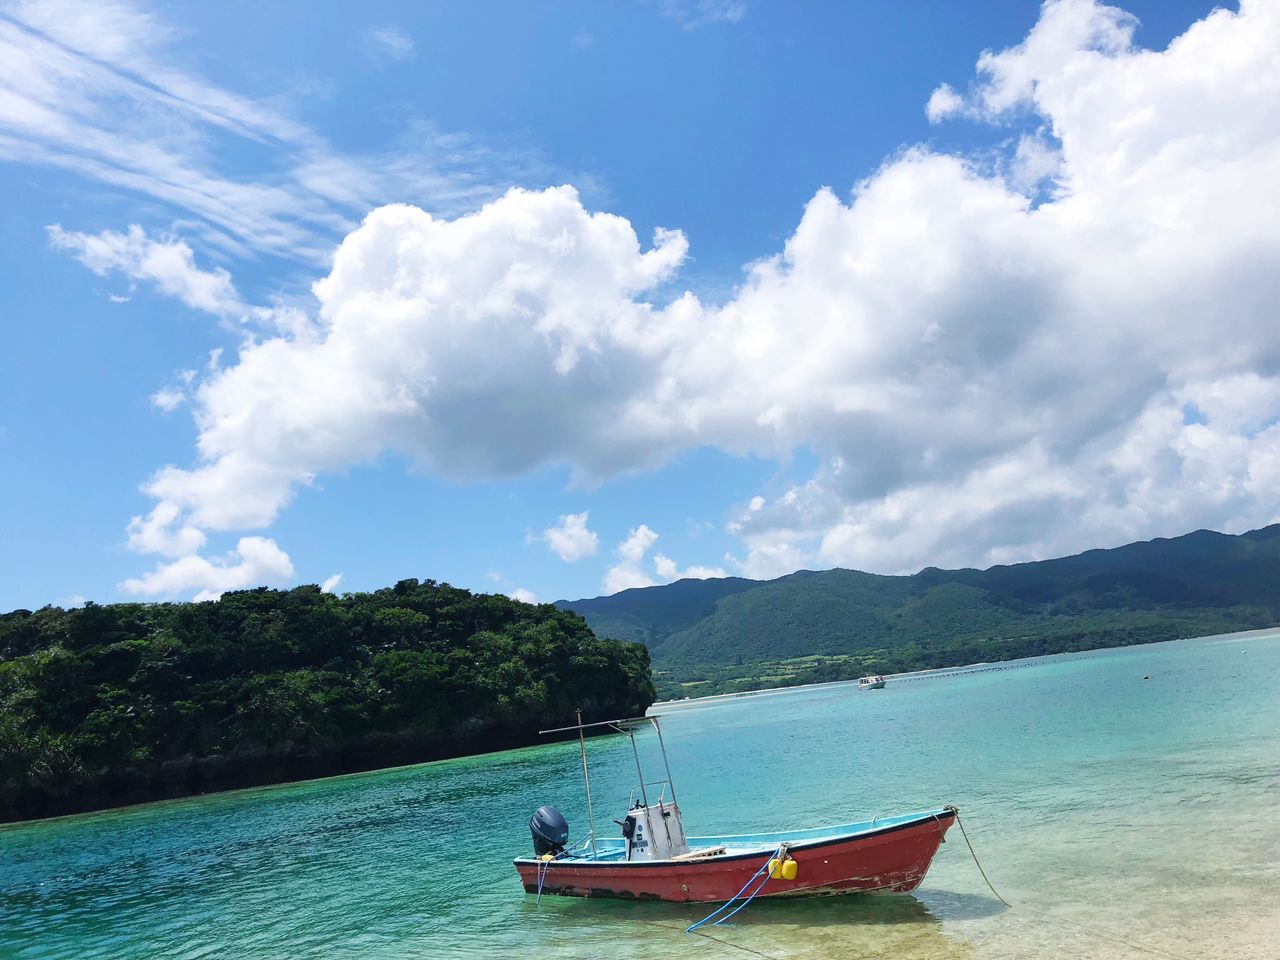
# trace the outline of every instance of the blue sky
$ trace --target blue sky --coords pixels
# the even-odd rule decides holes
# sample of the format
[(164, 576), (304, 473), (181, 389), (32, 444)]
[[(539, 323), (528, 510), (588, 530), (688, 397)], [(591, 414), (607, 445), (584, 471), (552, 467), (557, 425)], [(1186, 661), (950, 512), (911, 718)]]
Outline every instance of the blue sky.
[(159, 5), (0, 3), (0, 142), (5, 350), (0, 355), (0, 609), (128, 598), (187, 599), (249, 584), (331, 583), (333, 590), (371, 589), (411, 575), (554, 601), (689, 575), (775, 576), (802, 567), (851, 566), (883, 572), (1025, 560), (1208, 526), (1233, 532), (1274, 521), (1280, 390), (1272, 320), (1275, 229), (1260, 215), (1273, 191), (1275, 4), (1127, 3), (1122, 10), (1080, 0), (978, 4), (705, 2)]

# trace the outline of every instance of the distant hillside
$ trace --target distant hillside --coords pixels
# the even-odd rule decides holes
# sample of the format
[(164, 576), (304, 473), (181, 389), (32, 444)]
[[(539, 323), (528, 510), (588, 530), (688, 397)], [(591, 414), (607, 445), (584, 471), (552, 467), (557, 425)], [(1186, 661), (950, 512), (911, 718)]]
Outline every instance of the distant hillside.
[(1157, 539), (1058, 559), (977, 570), (928, 568), (912, 576), (882, 576), (849, 570), (803, 571), (773, 580), (685, 580), (664, 586), (627, 590), (613, 596), (557, 604), (583, 615), (598, 635), (643, 642), (653, 655), (660, 693), (696, 692), (859, 675), (863, 671), (908, 669), (1144, 642), (1267, 626), (1280, 622), (1280, 524), (1236, 536), (1202, 530), (1172, 539)]
[(660, 587), (630, 589), (611, 596), (573, 601), (559, 601), (554, 605), (583, 615), (598, 635), (645, 644), (651, 651), (670, 635), (692, 626), (715, 612), (717, 602), (734, 594), (761, 586), (761, 582), (742, 578), (724, 578), (705, 580), (682, 580)]

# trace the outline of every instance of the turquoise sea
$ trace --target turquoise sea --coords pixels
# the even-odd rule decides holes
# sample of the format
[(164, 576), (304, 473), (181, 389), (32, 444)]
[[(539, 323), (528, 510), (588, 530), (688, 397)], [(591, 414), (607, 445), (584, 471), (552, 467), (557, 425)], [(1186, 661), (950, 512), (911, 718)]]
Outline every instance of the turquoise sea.
[[(731, 926), (706, 928), (714, 940), (682, 932), (706, 907), (544, 898), (540, 905), (522, 891), (509, 859), (528, 850), (527, 816), (542, 802), (564, 809), (575, 837), (586, 831), (576, 742), (328, 780), (190, 799), (0, 829), (0, 956), (8, 960), (116, 958), (540, 958), (1087, 958), (1280, 958), (1280, 632), (1193, 640), (1019, 662), (1010, 669), (896, 681), (873, 693), (848, 683), (663, 708), (663, 726), (688, 830), (695, 834), (781, 829), (846, 821), (954, 802), (991, 880), (1013, 907), (991, 897), (955, 828), (917, 894), (753, 903)], [(623, 737), (590, 740), (597, 825), (612, 832), (635, 779), (629, 745)], [(658, 778), (657, 750), (645, 754)]]

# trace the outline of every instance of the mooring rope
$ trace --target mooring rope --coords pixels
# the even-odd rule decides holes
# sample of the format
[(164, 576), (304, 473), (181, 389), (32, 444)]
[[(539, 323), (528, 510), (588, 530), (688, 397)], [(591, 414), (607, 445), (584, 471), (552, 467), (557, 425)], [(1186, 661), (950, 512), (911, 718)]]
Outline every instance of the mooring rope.
[(995, 889), (982, 866), (968, 837), (958, 811), (955, 807), (949, 805), (946, 809), (953, 811), (974, 863), (986, 884), (996, 898), (1007, 907), (1020, 910), (1064, 925), (1074, 927), (1101, 939), (1112, 941), (1138, 951), (1177, 960), (1191, 960), (1193, 959), (1164, 948), (1141, 943), (1100, 929), (1096, 927), (1023, 905), (1016, 908)]
[(728, 920), (751, 902), (771, 877), (770, 865), (776, 861), (781, 861), (788, 847), (788, 843), (782, 842), (770, 857), (766, 859), (762, 865), (733, 897), (718, 907), (705, 917), (687, 928), (686, 933), (692, 933), (733, 904), (762, 873), (764, 877), (747, 898), (730, 913), (715, 920), (713, 925), (719, 925)]
[(998, 893), (987, 876), (967, 835), (958, 810), (955, 806), (949, 804), (946, 808), (954, 813), (957, 824), (960, 828), (964, 839), (974, 862), (986, 884), (996, 898), (1007, 907), (1013, 908), (1011, 904)]
[(535, 902), (535, 906), (540, 906), (540, 900), (545, 878), (549, 870), (551, 862), (545, 860), (540, 863), (538, 870), (538, 881), (537, 896)]
[[(694, 930), (693, 935), (722, 945), (765, 960), (779, 960), (781, 959), (755, 948), (732, 942), (701, 930)], [(658, 926), (677, 931), (682, 928), (650, 921)]]

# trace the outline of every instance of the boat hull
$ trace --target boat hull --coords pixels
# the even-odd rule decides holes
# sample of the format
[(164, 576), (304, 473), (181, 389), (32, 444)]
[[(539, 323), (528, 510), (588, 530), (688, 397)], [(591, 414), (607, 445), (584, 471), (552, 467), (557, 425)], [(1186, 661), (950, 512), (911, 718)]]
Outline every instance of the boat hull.
[[(759, 891), (758, 897), (817, 895), (881, 891), (906, 893), (918, 887), (955, 816), (949, 809), (907, 823), (848, 836), (798, 842), (789, 846), (789, 856), (798, 863), (795, 880), (770, 877)], [(685, 902), (720, 902), (732, 899), (770, 858), (773, 852), (734, 854), (693, 861), (594, 862), (587, 860), (536, 861), (518, 859), (515, 864), (527, 893), (538, 893), (541, 872), (541, 894)]]

